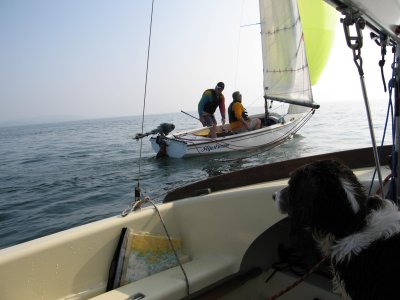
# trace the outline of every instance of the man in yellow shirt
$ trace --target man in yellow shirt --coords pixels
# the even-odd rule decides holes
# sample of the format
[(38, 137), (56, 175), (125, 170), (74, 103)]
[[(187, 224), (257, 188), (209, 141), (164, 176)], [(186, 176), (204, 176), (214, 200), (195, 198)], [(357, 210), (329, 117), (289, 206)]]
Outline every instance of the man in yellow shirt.
[(241, 103), (242, 101), (242, 97), (241, 92), (237, 91), (232, 94), (233, 102), (229, 105), (228, 112), (230, 127), (233, 132), (244, 132), (253, 130), (261, 128), (261, 120), (257, 118), (255, 119), (250, 119), (247, 115), (246, 111)]

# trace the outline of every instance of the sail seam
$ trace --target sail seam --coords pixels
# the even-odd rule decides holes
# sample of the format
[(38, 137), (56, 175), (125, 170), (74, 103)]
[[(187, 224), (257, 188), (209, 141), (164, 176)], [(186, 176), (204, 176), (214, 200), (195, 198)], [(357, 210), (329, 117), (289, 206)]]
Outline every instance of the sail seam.
[(309, 89), (299, 90), (295, 90), (287, 92), (274, 93), (274, 95), (285, 95), (295, 93), (299, 93), (309, 91), (312, 89), (310, 87)]
[(292, 69), (276, 70), (268, 70), (268, 68), (265, 72), (273, 73), (288, 72), (294, 72), (303, 71), (303, 70), (308, 68), (308, 64), (306, 64), (296, 69)]
[(265, 35), (273, 35), (279, 32), (284, 31), (290, 30), (296, 27), (300, 22), (300, 17), (298, 17), (294, 23), (292, 25), (280, 28), (278, 28), (273, 31), (269, 31), (265, 32)]

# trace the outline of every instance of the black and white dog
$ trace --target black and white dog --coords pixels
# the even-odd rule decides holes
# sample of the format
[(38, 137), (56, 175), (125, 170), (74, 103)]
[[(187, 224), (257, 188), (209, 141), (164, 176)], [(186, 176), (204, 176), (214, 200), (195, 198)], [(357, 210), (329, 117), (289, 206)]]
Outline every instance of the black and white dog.
[(293, 233), (301, 227), (310, 230), (325, 256), (330, 260), (333, 270), (333, 281), (336, 291), (340, 293), (344, 299), (400, 299), (400, 214), (397, 206), (389, 200), (384, 200), (378, 197), (368, 197), (360, 183), (352, 171), (348, 167), (336, 160), (323, 160), (306, 165), (294, 171), (291, 175), (288, 186), (273, 196), (279, 211), (288, 213)]

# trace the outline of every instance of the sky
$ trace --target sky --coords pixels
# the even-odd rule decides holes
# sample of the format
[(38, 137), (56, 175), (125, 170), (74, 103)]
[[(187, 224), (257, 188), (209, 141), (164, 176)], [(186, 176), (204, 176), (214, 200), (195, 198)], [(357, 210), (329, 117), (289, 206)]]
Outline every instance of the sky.
[[(226, 83), (224, 94), (229, 104), (233, 91), (240, 90), (243, 95), (243, 106), (263, 106), (261, 45), (259, 25), (241, 26), (259, 22), (258, 0), (155, 0), (145, 100), (146, 68), (152, 0), (121, 0), (117, 1), (97, 0), (0, 0), (0, 123), (24, 121), (82, 119), (127, 116), (146, 114), (170, 113), (183, 111), (196, 112), (198, 102), (205, 89), (214, 87), (220, 80)], [(330, 59), (314, 91), (314, 100), (320, 104), (339, 99), (349, 101), (362, 101), (359, 77), (350, 50), (345, 44), (342, 30), (338, 15), (338, 28)], [(364, 32), (365, 45), (362, 51), (366, 82), (374, 84), (375, 89), (368, 90), (370, 99), (387, 98), (383, 93), (379, 67), (380, 50)], [(388, 72), (392, 58), (388, 55), (386, 66)]]

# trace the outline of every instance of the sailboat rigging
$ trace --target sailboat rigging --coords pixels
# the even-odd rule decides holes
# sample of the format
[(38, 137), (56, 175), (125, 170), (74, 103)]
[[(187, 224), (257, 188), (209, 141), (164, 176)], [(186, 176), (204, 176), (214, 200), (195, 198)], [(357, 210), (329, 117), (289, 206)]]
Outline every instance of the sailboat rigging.
[[(304, 35), (300, 20), (299, 10), (296, 2), (280, 1), (265, 2), (260, 0), (260, 18), (262, 57), (263, 65), (265, 110), (264, 114), (258, 114), (250, 116), (251, 120), (257, 118), (261, 120), (261, 128), (243, 133), (236, 133), (231, 130), (229, 124), (217, 126), (217, 138), (209, 138), (209, 128), (200, 128), (168, 134), (159, 134), (150, 138), (151, 145), (158, 156), (165, 156), (176, 158), (199, 156), (237, 151), (260, 149), (268, 150), (283, 143), (292, 137), (307, 123), (319, 106), (313, 100), (310, 75), (306, 52)], [(268, 111), (267, 100), (281, 101), (289, 104), (286, 114), (279, 114)], [(331, 11), (328, 7), (321, 5), (321, 16), (330, 15)], [(308, 40), (311, 47), (319, 41)], [(330, 25), (333, 29), (334, 22)], [(273, 14), (275, 11), (280, 13)]]

